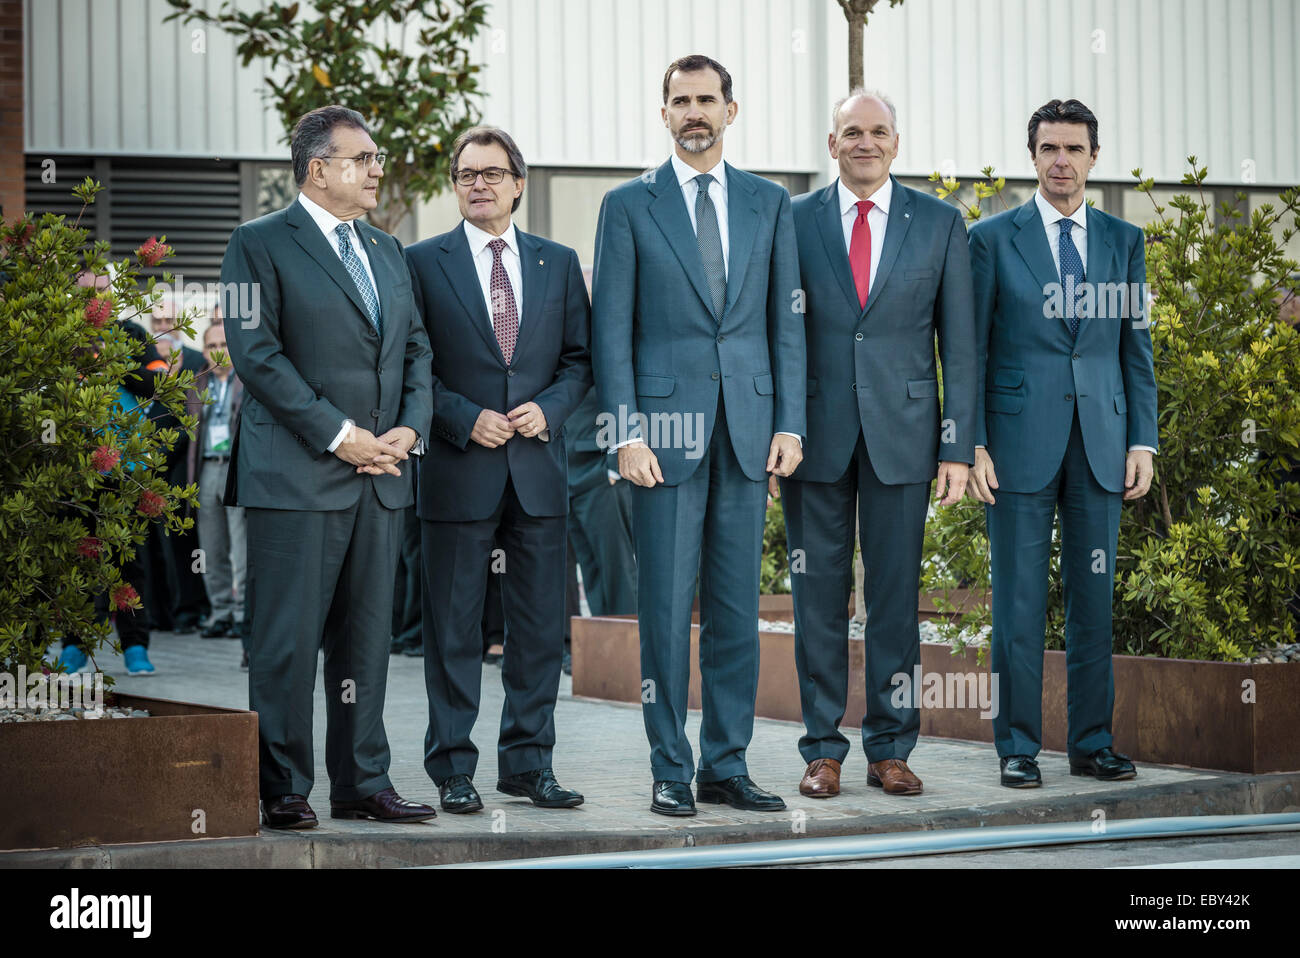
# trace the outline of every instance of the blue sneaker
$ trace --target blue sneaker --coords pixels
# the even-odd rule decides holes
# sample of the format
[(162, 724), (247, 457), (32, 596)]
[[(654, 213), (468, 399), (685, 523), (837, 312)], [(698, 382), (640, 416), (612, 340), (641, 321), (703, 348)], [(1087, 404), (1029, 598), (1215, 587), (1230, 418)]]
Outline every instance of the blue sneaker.
[(82, 648), (76, 645), (65, 645), (58, 660), (58, 665), (63, 673), (70, 674), (81, 672), (88, 662), (88, 657)]
[(156, 670), (149, 659), (146, 647), (142, 645), (127, 647), (124, 653), (125, 664), (129, 675), (134, 676), (146, 676), (155, 674)]

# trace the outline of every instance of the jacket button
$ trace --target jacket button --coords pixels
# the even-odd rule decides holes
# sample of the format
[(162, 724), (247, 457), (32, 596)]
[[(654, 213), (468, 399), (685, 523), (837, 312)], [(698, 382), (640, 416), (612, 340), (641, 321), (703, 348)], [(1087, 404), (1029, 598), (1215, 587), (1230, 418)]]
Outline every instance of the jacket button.
[(716, 342), (720, 344), (724, 342), (727, 336), (724, 335), (718, 335)]
[(377, 419), (381, 417), (382, 413), (381, 409), (372, 409), (370, 414), (372, 417)]
[(713, 372), (711, 375), (711, 379), (714, 381), (718, 381), (720, 378), (720, 374), (717, 372)]
[(1066, 394), (1064, 398), (1065, 398), (1066, 401), (1072, 401), (1074, 398), (1073, 394)]
[(851, 383), (851, 389), (856, 392), (856, 382)]
[(864, 334), (860, 332), (855, 335), (855, 340), (859, 342), (864, 341)]
[(511, 369), (510, 368), (507, 372), (508, 377), (512, 377), (515, 376), (515, 370)]
[(382, 367), (380, 367), (376, 370), (378, 375), (382, 375), (384, 371)]
[(1078, 360), (1082, 357), (1077, 352), (1073, 354), (1073, 360)]

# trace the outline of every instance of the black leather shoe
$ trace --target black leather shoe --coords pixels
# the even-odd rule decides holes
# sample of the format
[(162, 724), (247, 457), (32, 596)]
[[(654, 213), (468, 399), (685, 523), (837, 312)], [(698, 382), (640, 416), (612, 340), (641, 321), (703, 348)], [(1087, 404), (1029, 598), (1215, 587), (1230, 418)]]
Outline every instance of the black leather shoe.
[(583, 795), (575, 791), (561, 787), (556, 780), (553, 771), (550, 766), (512, 776), (498, 781), (496, 790), (508, 795), (528, 798), (535, 806), (545, 808), (569, 808), (581, 805), (584, 800)]
[(443, 810), (450, 813), (461, 814), (476, 812), (483, 809), (483, 803), (468, 775), (452, 775), (439, 786), (440, 805)]
[(331, 801), (331, 817), (337, 819), (373, 819), (378, 821), (408, 823), (421, 822), (436, 817), (436, 810), (427, 805), (408, 801), (400, 797), (393, 788), (389, 787), (363, 799), (357, 800)]
[(267, 827), (281, 829), (302, 829), (314, 827), (319, 823), (317, 817), (304, 796), (296, 794), (287, 794), (263, 800), (263, 822)]
[(780, 811), (786, 808), (784, 801), (778, 796), (758, 788), (748, 776), (739, 775), (720, 782), (699, 782), (697, 789), (697, 802), (711, 804), (726, 804), (739, 809), (763, 811)]
[(1082, 759), (1070, 758), (1071, 775), (1080, 776), (1094, 776), (1101, 781), (1115, 781), (1135, 778), (1137, 773), (1134, 765), (1127, 756), (1116, 752), (1111, 747), (1105, 747), (1094, 752)]
[(232, 637), (235, 635), (235, 627), (232, 619), (228, 617), (212, 622), (208, 625), (204, 627), (200, 633), (201, 637), (205, 639), (212, 639)]
[(663, 780), (653, 782), (651, 811), (665, 816), (692, 816), (696, 814), (695, 803), (688, 783)]
[(1001, 758), (1000, 782), (1003, 786), (1013, 788), (1028, 788), (1041, 786), (1041, 774), (1036, 760), (1028, 756), (1018, 755)]

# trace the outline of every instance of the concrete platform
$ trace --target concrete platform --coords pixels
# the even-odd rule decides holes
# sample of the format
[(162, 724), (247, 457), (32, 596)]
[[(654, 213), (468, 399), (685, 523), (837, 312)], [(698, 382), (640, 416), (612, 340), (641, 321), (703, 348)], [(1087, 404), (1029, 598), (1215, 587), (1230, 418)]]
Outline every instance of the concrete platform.
[[(670, 819), (650, 813), (648, 753), (639, 707), (574, 698), (564, 677), (556, 715), (558, 739), (554, 765), (560, 782), (584, 792), (587, 804), (572, 810), (543, 810), (496, 792), (494, 746), (502, 699), (499, 668), (484, 666), (482, 709), (474, 738), (483, 752), (476, 781), (487, 808), (470, 817), (440, 814), (436, 820), (415, 826), (329, 820), (328, 785), (323, 767), (324, 709), (318, 682), (316, 720), (317, 788), (310, 798), (323, 823), (316, 830), (286, 833), (263, 830), (260, 837), (0, 853), (0, 867), (98, 868), (173, 867), (393, 867), (747, 841), (759, 841), (907, 830), (1094, 820), (1098, 811), (1109, 819), (1182, 815), (1300, 812), (1300, 774), (1243, 775), (1140, 764), (1136, 781), (1108, 784), (1070, 775), (1064, 754), (1040, 755), (1044, 788), (1016, 792), (999, 786), (997, 757), (990, 745), (922, 738), (909, 763), (927, 786), (924, 795), (897, 799), (865, 785), (866, 762), (858, 745), (845, 764), (842, 795), (830, 800), (804, 799), (796, 790), (804, 765), (797, 751), (799, 724), (759, 719), (748, 757), (752, 776), (759, 785), (783, 795), (789, 808), (783, 813), (756, 813), (702, 806), (696, 818)], [(238, 642), (159, 634), (150, 652), (160, 674), (149, 678), (127, 678), (118, 659), (101, 661), (123, 691), (225, 706), (247, 707), (246, 675), (238, 670)], [(421, 766), (426, 710), (421, 659), (392, 657), (385, 717), (393, 753), (392, 780), (403, 797), (436, 804), (437, 791)], [(693, 712), (688, 726), (693, 741), (698, 741), (699, 715)]]

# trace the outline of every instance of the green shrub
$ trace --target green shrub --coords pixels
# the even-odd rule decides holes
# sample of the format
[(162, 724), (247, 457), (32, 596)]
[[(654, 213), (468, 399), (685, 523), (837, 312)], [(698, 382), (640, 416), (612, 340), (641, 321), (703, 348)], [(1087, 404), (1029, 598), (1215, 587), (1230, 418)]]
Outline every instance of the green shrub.
[[(106, 593), (115, 609), (139, 608), (141, 602), (132, 584), (121, 581), (120, 566), (144, 540), (151, 522), (162, 522), (173, 531), (190, 528), (194, 520), (180, 518), (181, 504), (196, 501), (196, 487), (170, 487), (161, 475), (165, 455), (179, 437), (176, 429), (158, 429), (149, 416), (161, 406), (180, 416), (193, 375), (158, 376), (152, 395), (128, 412), (119, 401), (121, 386), (136, 372), (144, 346), (116, 321), (148, 316), (154, 295), (153, 279), (141, 291), (132, 259), (119, 262), (110, 288), (98, 291), (77, 286), (77, 275), (84, 270), (102, 276), (109, 272), (107, 242), (87, 244), (88, 232), (49, 213), (37, 222), (29, 215), (0, 233), (0, 669), (39, 672), (46, 649), (65, 637), (80, 637), (91, 656), (109, 635), (109, 623), (96, 621), (94, 597)], [(138, 250), (134, 263), (153, 266), (170, 255), (167, 246), (152, 239)], [(89, 179), (73, 192), (87, 205), (100, 188)], [(185, 428), (193, 430), (194, 420), (181, 416)]]

